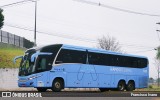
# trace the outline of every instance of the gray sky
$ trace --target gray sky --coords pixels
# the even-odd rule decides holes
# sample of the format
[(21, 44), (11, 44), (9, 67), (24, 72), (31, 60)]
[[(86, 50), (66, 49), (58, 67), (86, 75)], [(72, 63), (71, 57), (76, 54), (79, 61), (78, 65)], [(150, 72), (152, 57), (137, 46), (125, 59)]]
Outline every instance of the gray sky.
[[(160, 29), (160, 25), (156, 25), (157, 22), (160, 22), (160, 17), (157, 17), (142, 15), (133, 14), (114, 10), (99, 6), (92, 5), (84, 3), (78, 2), (75, 0), (38, 0), (37, 27), (37, 31), (43, 32), (45, 33), (37, 33), (37, 44), (40, 45), (52, 44), (56, 43), (60, 43), (90, 47), (96, 47), (96, 40), (104, 35), (108, 35), (113, 36), (119, 41), (123, 50), (128, 53), (133, 54), (147, 56), (150, 62), (150, 77), (156, 78), (157, 76), (156, 69), (154, 64), (154, 58), (156, 54), (155, 48), (159, 45), (160, 41), (158, 39), (158, 35), (156, 31), (158, 29)], [(30, 29), (34, 29), (34, 3), (30, 2), (25, 3), (14, 6), (6, 7), (3, 8), (4, 10), (3, 14), (5, 15), (5, 24), (2, 30), (7, 31), (20, 36), (24, 37), (33, 41), (34, 32), (15, 28), (9, 26), (13, 26)], [(86, 0), (99, 3), (97, 2), (107, 5), (123, 9), (139, 12), (160, 15), (160, 0)], [(0, 0), (0, 6), (11, 3), (16, 2), (22, 0)]]

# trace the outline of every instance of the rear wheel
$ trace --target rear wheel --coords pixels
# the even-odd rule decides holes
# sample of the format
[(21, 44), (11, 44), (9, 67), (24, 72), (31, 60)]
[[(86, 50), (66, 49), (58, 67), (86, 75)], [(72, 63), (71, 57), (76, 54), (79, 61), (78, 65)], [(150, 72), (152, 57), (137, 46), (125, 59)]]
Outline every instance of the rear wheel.
[(119, 81), (117, 88), (119, 91), (124, 91), (126, 86), (124, 81)]
[(135, 85), (133, 81), (129, 81), (127, 85), (127, 86), (126, 90), (129, 91), (133, 91), (135, 89)]
[(64, 86), (63, 85), (63, 81), (60, 79), (55, 79), (53, 82), (52, 87), (52, 91), (56, 92), (60, 92), (63, 88)]
[(38, 92), (46, 92), (47, 88), (38, 87), (38, 89), (37, 87)]

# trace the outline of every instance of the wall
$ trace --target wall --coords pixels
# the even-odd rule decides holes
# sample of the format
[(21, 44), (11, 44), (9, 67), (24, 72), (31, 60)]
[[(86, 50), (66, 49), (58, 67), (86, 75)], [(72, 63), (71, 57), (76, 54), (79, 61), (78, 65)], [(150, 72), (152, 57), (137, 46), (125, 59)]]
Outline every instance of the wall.
[(24, 90), (22, 91), (26, 90), (25, 91), (35, 90), (37, 89), (31, 88), (19, 88), (17, 83), (18, 79), (18, 68), (4, 68), (6, 69), (0, 68), (0, 91), (4, 91), (8, 90), (12, 91), (13, 90), (19, 91)]
[(7, 32), (0, 30), (0, 42), (11, 44), (21, 47), (23, 47), (23, 40), (25, 40), (21, 37)]
[[(6, 69), (0, 68), (0, 91), (38, 91), (34, 88), (30, 87), (27, 88), (23, 87), (19, 88), (21, 87), (18, 87), (18, 82), (17, 84), (18, 78), (18, 68), (4, 68)], [(67, 89), (63, 90), (64, 91), (100, 91), (96, 88), (65, 88)], [(49, 91), (51, 91), (50, 89)]]
[(11, 33), (0, 30), (0, 42), (14, 45), (19, 47), (30, 48), (34, 46), (34, 43), (22, 37), (12, 34)]

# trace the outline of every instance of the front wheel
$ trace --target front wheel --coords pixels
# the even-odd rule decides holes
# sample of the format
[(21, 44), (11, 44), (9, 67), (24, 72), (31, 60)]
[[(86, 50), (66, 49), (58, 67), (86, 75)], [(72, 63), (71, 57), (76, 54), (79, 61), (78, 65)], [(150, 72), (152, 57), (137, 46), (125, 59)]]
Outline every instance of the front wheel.
[(63, 81), (59, 79), (57, 79), (53, 81), (52, 87), (52, 91), (56, 92), (60, 92), (63, 88)]

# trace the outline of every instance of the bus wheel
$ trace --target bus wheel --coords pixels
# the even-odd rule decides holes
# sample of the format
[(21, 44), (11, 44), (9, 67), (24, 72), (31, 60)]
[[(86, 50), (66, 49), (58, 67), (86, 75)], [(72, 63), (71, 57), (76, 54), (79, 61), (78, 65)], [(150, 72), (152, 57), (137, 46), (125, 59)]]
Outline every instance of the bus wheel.
[(100, 88), (98, 89), (102, 92), (109, 91), (109, 89), (105, 88)]
[(133, 81), (129, 81), (127, 85), (127, 86), (126, 90), (129, 91), (133, 91), (135, 89), (135, 85)]
[(38, 92), (46, 92), (47, 88), (37, 87)]
[(52, 91), (56, 92), (60, 92), (63, 88), (63, 81), (60, 79), (55, 79), (53, 82), (52, 87)]
[(119, 91), (124, 91), (125, 89), (125, 82), (123, 81), (119, 81), (117, 88)]

